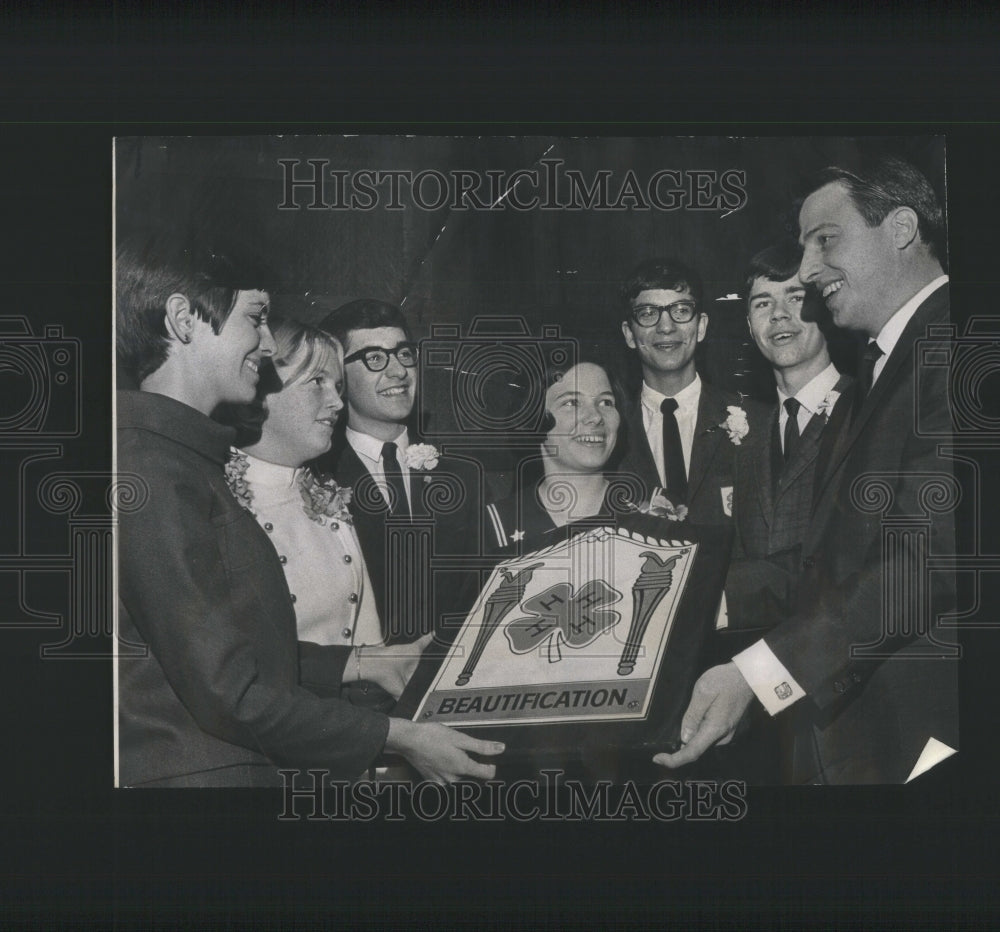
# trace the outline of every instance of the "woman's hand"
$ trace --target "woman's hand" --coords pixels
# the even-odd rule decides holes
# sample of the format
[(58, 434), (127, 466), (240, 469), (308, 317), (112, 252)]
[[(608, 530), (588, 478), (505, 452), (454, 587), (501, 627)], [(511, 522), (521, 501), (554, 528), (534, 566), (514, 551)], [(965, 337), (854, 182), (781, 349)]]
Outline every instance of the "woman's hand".
[(398, 699), (413, 673), (424, 650), (433, 641), (433, 633), (429, 633), (413, 643), (382, 646), (375, 645), (355, 647), (353, 671), (349, 662), (344, 682), (351, 681), (350, 673), (354, 673), (356, 679), (374, 682), (395, 698)]
[(385, 751), (402, 754), (424, 778), (439, 784), (445, 784), (467, 777), (489, 780), (495, 776), (496, 765), (479, 763), (469, 756), (469, 752), (487, 756), (494, 756), (504, 752), (505, 746), (500, 742), (480, 740), (437, 723), (416, 723), (403, 719), (391, 718)]

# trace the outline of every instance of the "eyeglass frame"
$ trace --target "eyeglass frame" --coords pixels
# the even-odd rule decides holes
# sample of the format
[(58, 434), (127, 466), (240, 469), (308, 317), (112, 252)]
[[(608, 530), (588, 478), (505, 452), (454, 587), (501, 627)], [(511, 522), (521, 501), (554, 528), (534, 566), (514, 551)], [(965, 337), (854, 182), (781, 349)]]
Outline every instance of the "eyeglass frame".
[[(349, 363), (355, 361), (361, 361), (369, 372), (382, 372), (388, 367), (390, 358), (394, 356), (401, 366), (408, 369), (417, 367), (419, 359), (419, 346), (413, 342), (407, 341), (398, 344), (392, 348), (377, 346), (370, 346), (364, 347), (343, 358), (343, 362), (345, 366)], [(373, 367), (366, 358), (366, 354), (375, 352), (384, 353), (386, 358), (384, 365), (378, 368)], [(408, 348), (413, 354), (413, 362), (409, 365), (400, 358), (399, 353)]]
[[(653, 327), (659, 324), (664, 312), (668, 312), (673, 323), (678, 324), (690, 323), (700, 313), (696, 299), (673, 302), (667, 305), (642, 304), (630, 310), (629, 316), (638, 326), (646, 328)], [(643, 323), (638, 318), (639, 312), (645, 309), (655, 309), (657, 313), (656, 319), (649, 323)], [(691, 307), (691, 314), (686, 319), (678, 320), (674, 313), (674, 308)]]

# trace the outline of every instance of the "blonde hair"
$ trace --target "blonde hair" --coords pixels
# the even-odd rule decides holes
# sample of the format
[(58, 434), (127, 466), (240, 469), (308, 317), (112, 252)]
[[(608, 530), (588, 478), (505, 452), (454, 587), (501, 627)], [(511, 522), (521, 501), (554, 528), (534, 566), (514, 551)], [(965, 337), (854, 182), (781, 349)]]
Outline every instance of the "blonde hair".
[(276, 351), (272, 358), (273, 363), (281, 376), (285, 386), (307, 379), (327, 364), (334, 356), (342, 370), (344, 353), (340, 340), (317, 328), (286, 317), (270, 329), (276, 344)]

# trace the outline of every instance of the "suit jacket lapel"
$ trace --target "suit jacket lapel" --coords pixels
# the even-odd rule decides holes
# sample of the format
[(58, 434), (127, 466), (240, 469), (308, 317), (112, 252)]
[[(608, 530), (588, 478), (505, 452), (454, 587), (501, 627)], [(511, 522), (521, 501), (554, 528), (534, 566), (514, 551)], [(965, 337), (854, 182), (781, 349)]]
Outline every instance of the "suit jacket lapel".
[(778, 412), (775, 408), (770, 419), (767, 440), (759, 443), (757, 447), (756, 464), (756, 492), (759, 500), (760, 510), (767, 525), (770, 527), (774, 501), (774, 491), (772, 465), (772, 447), (776, 436), (778, 420)]
[(643, 473), (647, 475), (652, 481), (652, 486), (659, 486), (661, 483), (656, 466), (656, 462), (652, 452), (646, 432), (642, 413), (641, 400), (637, 400), (628, 415), (629, 447), (634, 453), (634, 465), (641, 473), (640, 478), (644, 478)]
[(725, 407), (722, 399), (713, 387), (703, 382), (699, 403), (688, 478), (688, 502), (693, 501), (708, 472), (711, 463), (725, 432), (719, 425), (725, 420)]
[(844, 426), (833, 449), (830, 462), (826, 469), (820, 486), (817, 490), (817, 499), (848, 454), (883, 397), (891, 388), (904, 366), (912, 366), (914, 344), (924, 333), (928, 324), (935, 315), (947, 312), (949, 304), (949, 289), (945, 284), (932, 293), (917, 309), (909, 321), (853, 423)]

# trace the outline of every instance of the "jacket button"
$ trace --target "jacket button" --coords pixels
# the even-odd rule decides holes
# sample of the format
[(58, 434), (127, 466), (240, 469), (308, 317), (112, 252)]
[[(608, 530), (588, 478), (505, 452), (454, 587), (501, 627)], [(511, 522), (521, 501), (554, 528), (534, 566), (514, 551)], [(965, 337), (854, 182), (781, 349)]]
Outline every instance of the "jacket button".
[(264, 524), (264, 527), (265, 531), (269, 532), (273, 531), (273, 524), (269, 522), (268, 522)]
[(296, 603), (297, 599), (296, 595), (294, 594), (290, 594), (290, 599), (293, 604)]
[(350, 639), (352, 635), (352, 628), (345, 628), (342, 632), (342, 636), (346, 639)]
[(331, 522), (330, 526), (333, 531), (335, 531), (339, 530), (339, 523), (335, 522)]
[(348, 554), (344, 556), (344, 562), (348, 564), (352, 562), (352, 556)]
[(355, 593), (351, 593), (348, 598), (348, 601), (352, 603), (358, 603), (358, 595)]
[(280, 555), (279, 558), (279, 562), (283, 565), (287, 564), (287, 557), (284, 555)]

